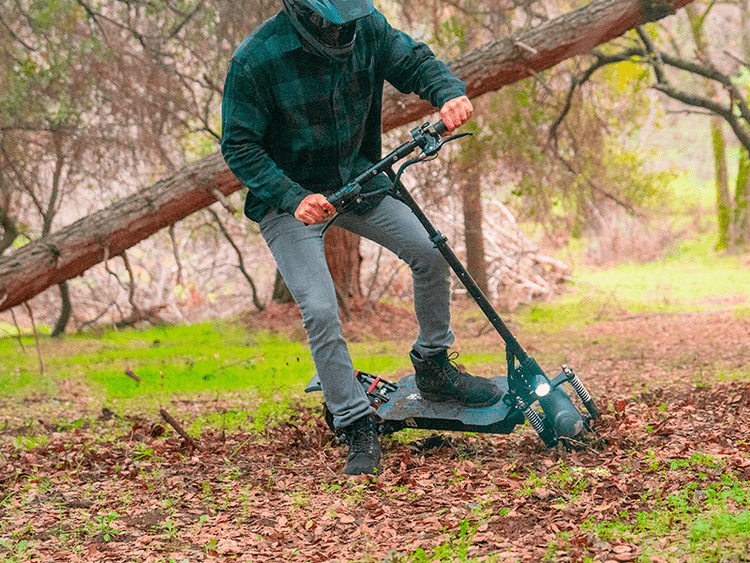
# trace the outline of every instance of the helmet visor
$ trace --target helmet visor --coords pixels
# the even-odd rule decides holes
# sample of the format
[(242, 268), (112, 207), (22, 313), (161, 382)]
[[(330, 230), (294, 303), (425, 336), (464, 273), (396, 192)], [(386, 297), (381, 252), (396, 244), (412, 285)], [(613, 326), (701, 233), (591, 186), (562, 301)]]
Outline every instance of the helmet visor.
[(373, 0), (294, 0), (295, 6), (305, 6), (333, 24), (345, 24), (353, 22), (358, 19), (368, 16), (374, 12)]

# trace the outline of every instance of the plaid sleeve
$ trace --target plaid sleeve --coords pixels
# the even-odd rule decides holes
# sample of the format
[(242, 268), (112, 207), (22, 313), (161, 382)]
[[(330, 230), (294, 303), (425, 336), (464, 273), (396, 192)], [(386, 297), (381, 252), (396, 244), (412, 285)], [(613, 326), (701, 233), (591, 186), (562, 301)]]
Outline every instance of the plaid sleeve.
[(373, 16), (379, 39), (379, 66), (384, 69), (384, 78), (402, 93), (415, 93), (438, 109), (450, 99), (465, 95), (467, 86), (452, 73), (447, 65), (438, 59), (426, 44), (416, 41), (405, 33), (392, 27), (378, 11)]
[(299, 204), (310, 192), (284, 174), (263, 148), (262, 142), (270, 122), (268, 109), (270, 102), (264, 99), (267, 91), (259, 87), (255, 78), (240, 60), (234, 58), (229, 65), (222, 102), (222, 130), (221, 151), (227, 165), (243, 185), (247, 187), (255, 197), (274, 208), (293, 214)]

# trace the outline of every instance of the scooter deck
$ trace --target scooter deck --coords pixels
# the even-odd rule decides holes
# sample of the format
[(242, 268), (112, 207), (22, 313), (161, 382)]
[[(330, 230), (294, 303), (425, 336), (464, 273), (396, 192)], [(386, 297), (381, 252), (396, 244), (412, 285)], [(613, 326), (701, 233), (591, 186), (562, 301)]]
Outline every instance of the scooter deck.
[[(415, 428), (454, 431), (509, 434), (517, 424), (524, 422), (523, 414), (503, 402), (502, 398), (492, 405), (484, 407), (466, 407), (454, 401), (435, 402), (423, 399), (416, 386), (415, 375), (411, 374), (396, 382), (396, 390), (388, 394), (389, 402), (379, 405), (377, 412), (384, 422), (384, 431), (393, 426), (394, 431), (404, 428)], [(508, 392), (507, 378), (498, 376), (491, 379), (503, 392), (503, 396)]]
[[(415, 375), (411, 373), (396, 382), (390, 383), (387, 392), (381, 393), (387, 400), (377, 405), (377, 414), (382, 420), (381, 426), (384, 433), (395, 432), (406, 428), (485, 433), (508, 434), (519, 424), (523, 424), (525, 420), (522, 412), (506, 404), (501, 397), (496, 403), (485, 407), (466, 407), (455, 401), (435, 402), (423, 399), (416, 386)], [(489, 379), (503, 391), (503, 397), (508, 391), (507, 377), (497, 376)], [(306, 393), (321, 390), (317, 374), (306, 388)]]

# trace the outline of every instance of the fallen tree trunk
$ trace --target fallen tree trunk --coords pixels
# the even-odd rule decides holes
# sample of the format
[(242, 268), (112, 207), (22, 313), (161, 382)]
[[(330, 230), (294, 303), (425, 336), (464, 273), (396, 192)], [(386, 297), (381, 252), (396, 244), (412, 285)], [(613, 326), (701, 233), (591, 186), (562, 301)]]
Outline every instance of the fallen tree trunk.
[[(534, 75), (574, 56), (588, 54), (597, 46), (623, 35), (627, 31), (645, 23), (656, 21), (691, 3), (694, 0), (594, 0), (582, 8), (549, 20), (538, 26), (485, 45), (457, 57), (450, 63), (452, 71), (467, 84), (467, 96), (473, 98)], [(383, 103), (384, 107), (383, 125), (385, 130), (413, 121), (434, 111), (428, 104), (415, 95), (405, 96), (386, 84)]]
[(0, 259), (0, 311), (16, 306), (63, 280), (74, 278), (98, 263), (114, 257), (156, 232), (217, 201), (216, 193), (229, 195), (240, 188), (235, 176), (229, 171), (219, 153), (215, 153), (184, 168), (176, 174), (149, 187), (138, 191), (99, 211), (87, 216), (44, 238), (30, 242), (11, 255)]
[[(242, 187), (217, 152), (187, 166), (173, 176), (141, 190), (46, 237), (27, 244), (8, 256), (0, 258), (0, 311), (4, 311), (28, 300), (51, 286), (80, 275), (96, 264), (121, 253), (159, 230), (172, 224), (238, 190)], [(595, 0), (586, 6), (500, 41), (488, 44), (459, 57), (452, 62), (453, 71), (467, 83), (467, 95), (474, 97), (520, 80), (576, 55), (589, 53), (595, 46), (608, 41), (645, 22), (658, 20), (693, 1), (687, 0)], [(383, 131), (406, 124), (432, 112), (434, 108), (412, 96), (404, 96), (390, 87), (384, 94)]]

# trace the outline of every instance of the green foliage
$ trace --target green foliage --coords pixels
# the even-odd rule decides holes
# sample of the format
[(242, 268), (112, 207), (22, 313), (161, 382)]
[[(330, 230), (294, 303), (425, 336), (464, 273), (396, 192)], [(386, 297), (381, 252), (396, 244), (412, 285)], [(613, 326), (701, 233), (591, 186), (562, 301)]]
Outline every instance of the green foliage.
[(606, 267), (593, 267), (585, 265), (580, 257), (575, 260), (580, 263), (576, 270), (573, 290), (550, 302), (529, 304), (520, 307), (518, 313), (528, 330), (559, 332), (571, 327), (582, 327), (602, 319), (619, 318), (625, 313), (661, 312), (670, 313), (709, 310), (714, 309), (724, 296), (736, 299), (750, 299), (750, 276), (741, 256), (723, 254), (715, 251), (714, 234), (710, 233), (680, 242), (674, 251), (663, 258), (649, 263), (622, 263)]
[(735, 556), (743, 553), (746, 548), (745, 540), (750, 532), (750, 512), (747, 508), (748, 483), (739, 482), (729, 485), (713, 484), (706, 490), (697, 490), (695, 486), (687, 487), (669, 495), (658, 510), (638, 512), (633, 519), (625, 513), (620, 517), (597, 522), (590, 518), (581, 528), (602, 541), (626, 541), (635, 543), (644, 548), (644, 554), (651, 551), (660, 552), (655, 538), (667, 538), (671, 546), (670, 553), (681, 560), (691, 561), (730, 560)]
[(120, 516), (117, 512), (111, 511), (104, 516), (93, 516), (94, 523), (93, 528), (95, 532), (101, 535), (105, 542), (108, 542), (119, 533), (114, 523)]
[(5, 553), (2, 560), (8, 563), (13, 563), (27, 560), (24, 554), (27, 550), (29, 546), (29, 540), (24, 539), (16, 541), (12, 540), (8, 541), (0, 541), (0, 545), (7, 551), (7, 556)]
[[(656, 171), (651, 164), (653, 154), (640, 147), (638, 139), (640, 128), (651, 108), (646, 92), (649, 76), (640, 64), (627, 62), (603, 68), (574, 94), (565, 119), (557, 126), (555, 139), (550, 138), (550, 127), (562, 112), (569, 79), (560, 80), (560, 70), (542, 72), (537, 80), (524, 80), (489, 95), (489, 110), (480, 112), (477, 118), (494, 139), (484, 156), (498, 150), (505, 169), (500, 196), (520, 220), (532, 220), (552, 226), (558, 223), (566, 224), (574, 236), (580, 235), (590, 219), (591, 208), (614, 199), (632, 207), (661, 209), (671, 200), (670, 185), (675, 176), (673, 171)], [(564, 62), (560, 68), (573, 68)]]
[[(20, 23), (21, 16), (33, 32), (34, 36), (27, 39), (31, 43), (5, 42), (1, 57), (11, 64), (5, 68), (3, 93), (0, 97), (0, 118), (4, 123), (27, 128), (32, 124), (41, 128), (47, 123), (50, 127), (65, 126), (78, 122), (83, 112), (92, 108), (95, 100), (89, 95), (95, 84), (95, 76), (87, 71), (99, 61), (108, 56), (108, 48), (94, 36), (77, 33), (81, 24), (85, 25), (85, 11), (78, 3), (67, 0), (56, 0), (51, 2), (31, 2), (23, 16), (17, 13), (13, 14), (18, 20), (10, 23)], [(23, 50), (22, 45), (30, 48)]]
[(405, 555), (394, 554), (391, 559), (392, 563), (432, 563), (443, 562), (447, 563), (475, 561), (476, 559), (469, 555), (469, 550), (472, 538), (476, 531), (476, 526), (465, 520), (460, 523), (458, 532), (455, 536), (448, 539), (443, 543), (430, 550), (426, 550), (419, 548)]

